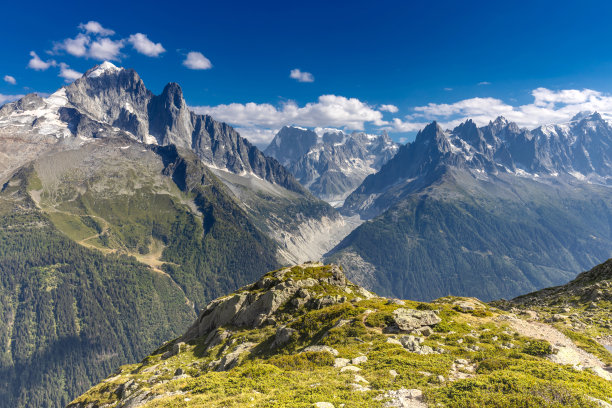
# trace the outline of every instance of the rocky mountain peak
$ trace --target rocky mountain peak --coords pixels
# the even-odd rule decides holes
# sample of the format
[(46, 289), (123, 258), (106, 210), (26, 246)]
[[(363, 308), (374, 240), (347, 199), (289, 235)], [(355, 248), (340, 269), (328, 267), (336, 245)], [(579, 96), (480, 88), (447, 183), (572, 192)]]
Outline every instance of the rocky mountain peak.
[(303, 128), (291, 126), (284, 126), (275, 136), (273, 140), (268, 147), (264, 150), (264, 154), (275, 158), (285, 165), (297, 160), (308, 152), (311, 148), (317, 144), (318, 136), (314, 131)]
[(502, 116), (498, 116), (494, 121), (489, 121), (488, 127), (492, 129), (494, 132), (498, 132), (510, 124), (510, 123), (506, 118)]
[(592, 115), (594, 113), (591, 111), (581, 111), (574, 115), (570, 121), (572, 122), (579, 121)]
[(444, 137), (444, 131), (441, 126), (436, 122), (438, 121), (433, 121), (422, 129), (422, 130), (418, 132), (415, 139), (415, 143), (426, 143), (432, 140), (434, 141)]
[(95, 66), (87, 71), (84, 75), (85, 77), (92, 78), (99, 77), (105, 75), (114, 74), (123, 70), (123, 68), (120, 68), (108, 61), (104, 61), (103, 63)]
[(182, 89), (179, 84), (175, 83), (176, 82), (171, 82), (166, 85), (161, 95), (164, 100), (168, 102), (169, 105), (174, 107), (180, 109), (185, 107), (185, 101), (184, 101)]
[(344, 132), (340, 131), (337, 131), (333, 132), (325, 132), (322, 137), (323, 144), (324, 143), (340, 143), (345, 139), (345, 135)]
[(478, 127), (475, 122), (469, 119), (463, 123), (458, 126), (453, 130), (453, 134), (456, 134), (457, 136), (471, 145), (480, 148), (484, 139), (483, 138), (482, 133)]

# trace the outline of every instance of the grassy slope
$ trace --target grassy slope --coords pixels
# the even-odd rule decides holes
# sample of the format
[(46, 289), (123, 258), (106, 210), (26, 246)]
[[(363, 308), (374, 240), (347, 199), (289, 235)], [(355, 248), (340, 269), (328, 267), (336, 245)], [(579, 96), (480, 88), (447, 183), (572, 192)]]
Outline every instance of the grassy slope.
[(107, 374), (113, 366), (142, 358), (162, 339), (174, 336), (184, 330), (193, 317), (193, 306), (198, 307), (224, 292), (230, 291), (277, 265), (275, 244), (257, 230), (225, 190), (223, 185), (194, 158), (170, 148), (161, 148), (157, 153), (143, 150), (141, 146), (123, 149), (124, 144), (108, 141), (100, 145), (86, 145), (79, 150), (61, 152), (39, 159), (31, 169), (25, 169), (8, 183), (0, 196), (3, 203), (0, 251), (2, 314), (5, 318), (0, 326), (3, 379), (1, 407), (38, 406), (59, 407)]
[(577, 278), (565, 285), (546, 289), (518, 297), (509, 302), (503, 301), (493, 303), (498, 306), (510, 310), (514, 308), (529, 309), (536, 313), (537, 320), (552, 324), (575, 342), (577, 346), (595, 355), (607, 364), (612, 366), (612, 355), (601, 344), (612, 345), (612, 259), (580, 274)]
[(112, 367), (138, 358), (150, 351), (159, 339), (178, 334), (193, 317), (193, 311), (187, 304), (183, 292), (166, 276), (153, 272), (147, 267), (124, 255), (104, 255), (76, 244), (61, 233), (25, 198), (18, 201), (5, 199), (12, 192), (7, 188), (0, 199), (0, 313), (3, 323), (0, 328), (0, 407), (63, 407), (69, 400), (108, 373)]
[[(311, 407), (313, 403), (323, 401), (348, 407), (382, 407), (386, 400), (377, 399), (387, 391), (403, 388), (417, 388), (423, 390), (426, 403), (449, 407), (597, 407), (587, 396), (607, 400), (612, 393), (612, 384), (587, 371), (580, 371), (550, 362), (545, 356), (551, 349), (549, 344), (518, 335), (500, 317), (507, 313), (476, 302), (474, 311), (461, 312), (455, 304), (465, 299), (447, 297), (430, 304), (407, 301), (403, 307), (436, 311), (442, 320), (423, 344), (445, 350), (440, 354), (419, 355), (409, 352), (399, 345), (388, 343), (387, 339), (399, 337), (382, 331), (398, 306), (380, 298), (360, 300), (348, 294), (347, 301), (317, 310), (286, 308), (276, 315), (280, 322), (296, 330), (289, 343), (276, 350), (269, 349), (276, 329), (270, 326), (258, 329), (236, 329), (228, 327), (217, 330), (232, 330), (232, 336), (207, 351), (202, 337), (181, 349), (180, 353), (165, 360), (161, 355), (173, 346), (170, 342), (138, 364), (123, 366), (111, 376), (74, 401), (75, 406), (114, 406), (120, 397), (140, 392), (148, 392), (157, 397), (142, 407), (232, 407), (236, 406), (295, 407)], [(355, 374), (333, 367), (334, 357), (326, 352), (300, 352), (304, 347), (313, 344), (327, 345), (337, 349), (341, 358), (367, 357), (358, 374), (367, 380), (369, 389), (363, 392), (355, 391)], [(222, 373), (208, 369), (210, 363), (246, 341), (258, 344), (252, 353), (243, 356), (238, 366)], [(294, 280), (312, 277), (321, 273), (321, 268), (310, 268), (292, 273)], [(452, 369), (458, 358), (468, 360), (468, 368)], [(334, 294), (334, 288), (322, 288), (319, 295)], [(344, 325), (338, 327), (337, 322), (346, 320)]]

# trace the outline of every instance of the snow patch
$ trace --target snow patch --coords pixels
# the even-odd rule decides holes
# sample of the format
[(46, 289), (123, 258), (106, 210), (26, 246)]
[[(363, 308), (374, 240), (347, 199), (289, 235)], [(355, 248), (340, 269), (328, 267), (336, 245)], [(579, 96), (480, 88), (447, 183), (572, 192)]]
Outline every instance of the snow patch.
[(88, 79), (89, 78), (95, 78), (99, 77), (103, 75), (111, 74), (122, 70), (122, 68), (119, 68), (113, 64), (108, 61), (106, 61), (99, 65), (93, 70), (87, 74)]
[(569, 174), (573, 176), (575, 178), (579, 180), (584, 181), (586, 178), (587, 177), (583, 174), (579, 172), (575, 171), (570, 171)]

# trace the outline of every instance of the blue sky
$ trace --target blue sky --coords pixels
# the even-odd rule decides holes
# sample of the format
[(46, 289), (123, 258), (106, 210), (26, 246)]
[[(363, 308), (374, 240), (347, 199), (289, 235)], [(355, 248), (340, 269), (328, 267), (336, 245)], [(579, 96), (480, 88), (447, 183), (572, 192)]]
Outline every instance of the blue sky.
[[(246, 136), (262, 146), (282, 124), (376, 132), (387, 130), (397, 140), (406, 140), (427, 121), (435, 119), (450, 127), (468, 116), (483, 124), (500, 113), (526, 127), (567, 120), (579, 110), (598, 110), (610, 118), (612, 114), (612, 23), (612, 2), (600, 1), (565, 2), (561, 1), (510, 2), (424, 1), (225, 2), (213, 1), (163, 3), (123, 1), (85, 2), (46, 2), (28, 1), (2, 4), (0, 80), (0, 103), (32, 91), (50, 93), (105, 58), (117, 65), (136, 69), (150, 89), (158, 94), (170, 80), (181, 84), (189, 106), (235, 125)], [(31, 64), (33, 50), (43, 63)]]

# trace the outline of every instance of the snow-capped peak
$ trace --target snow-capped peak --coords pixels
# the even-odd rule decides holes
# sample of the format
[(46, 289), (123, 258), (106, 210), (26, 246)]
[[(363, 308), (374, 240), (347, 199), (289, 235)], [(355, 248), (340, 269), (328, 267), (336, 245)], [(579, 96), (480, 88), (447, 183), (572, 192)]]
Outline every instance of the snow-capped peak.
[(117, 72), (123, 70), (108, 61), (104, 61), (103, 63), (98, 65), (86, 73), (87, 78), (93, 78), (108, 74)]
[(594, 114), (594, 112), (586, 110), (585, 111), (581, 111), (574, 115), (570, 121), (572, 122), (576, 121), (580, 121)]

